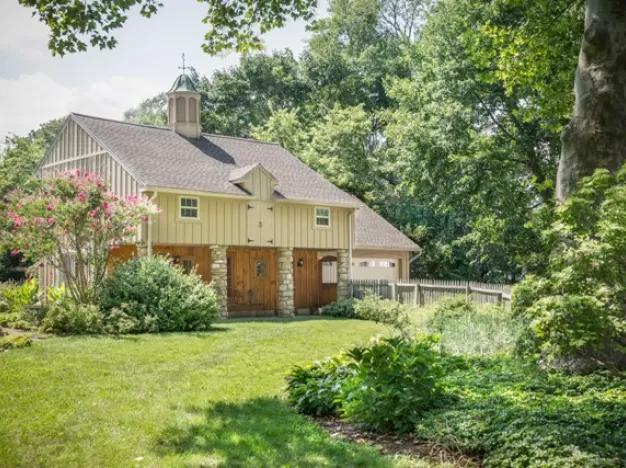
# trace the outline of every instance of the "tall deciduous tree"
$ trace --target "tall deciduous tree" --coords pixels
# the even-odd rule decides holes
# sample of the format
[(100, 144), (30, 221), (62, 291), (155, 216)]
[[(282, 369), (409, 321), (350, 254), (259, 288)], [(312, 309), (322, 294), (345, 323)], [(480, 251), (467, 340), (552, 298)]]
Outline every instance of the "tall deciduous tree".
[(604, 168), (614, 173), (620, 169), (626, 159), (626, 65), (626, 4), (620, 0), (585, 0), (585, 28), (579, 57), (575, 83), (576, 101), (571, 122), (564, 128), (562, 136), (563, 146), (558, 175), (557, 195), (560, 200), (566, 199), (583, 176), (592, 174), (595, 169)]

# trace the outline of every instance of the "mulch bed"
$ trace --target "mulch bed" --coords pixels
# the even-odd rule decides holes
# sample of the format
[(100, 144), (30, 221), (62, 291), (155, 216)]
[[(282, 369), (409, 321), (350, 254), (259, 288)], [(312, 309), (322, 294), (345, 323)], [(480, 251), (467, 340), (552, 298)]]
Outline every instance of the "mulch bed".
[(481, 460), (452, 450), (448, 447), (419, 440), (412, 435), (400, 436), (393, 434), (379, 434), (366, 431), (356, 426), (344, 422), (336, 418), (311, 418), (313, 422), (325, 429), (332, 437), (353, 442), (375, 446), (384, 455), (401, 455), (454, 465), (460, 467), (478, 467), (482, 466)]

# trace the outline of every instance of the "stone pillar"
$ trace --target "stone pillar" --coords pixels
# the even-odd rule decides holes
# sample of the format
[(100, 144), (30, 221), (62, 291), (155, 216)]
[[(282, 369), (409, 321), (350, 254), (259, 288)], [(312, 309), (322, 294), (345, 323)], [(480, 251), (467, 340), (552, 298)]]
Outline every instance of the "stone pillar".
[(337, 300), (345, 299), (350, 297), (350, 264), (349, 266), (350, 256), (348, 250), (337, 250)]
[(218, 310), (220, 316), (224, 318), (228, 316), (227, 305), (227, 264), (226, 247), (219, 245), (211, 245), (212, 257), (212, 283), (216, 293)]
[(286, 317), (295, 316), (294, 297), (293, 248), (278, 248), (278, 315)]
[(147, 243), (141, 241), (136, 243), (137, 256), (141, 258), (145, 258), (148, 256), (147, 247)]

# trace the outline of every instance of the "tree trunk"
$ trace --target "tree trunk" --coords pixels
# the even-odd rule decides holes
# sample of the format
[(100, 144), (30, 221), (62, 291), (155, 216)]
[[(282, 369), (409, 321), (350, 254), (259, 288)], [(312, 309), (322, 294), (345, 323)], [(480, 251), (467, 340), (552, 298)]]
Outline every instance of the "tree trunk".
[(557, 200), (565, 201), (582, 177), (592, 174), (596, 168), (605, 168), (613, 172), (618, 171), (626, 159), (626, 2), (622, 0), (585, 0), (585, 27), (576, 75), (575, 86), (576, 102), (572, 119), (562, 132), (562, 149), (557, 178)]

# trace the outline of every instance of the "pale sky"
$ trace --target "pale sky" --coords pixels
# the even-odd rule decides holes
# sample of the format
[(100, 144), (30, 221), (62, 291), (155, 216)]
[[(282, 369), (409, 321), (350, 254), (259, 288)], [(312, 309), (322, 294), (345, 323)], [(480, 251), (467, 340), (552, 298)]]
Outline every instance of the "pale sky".
[[(0, 141), (10, 132), (23, 135), (45, 121), (75, 112), (117, 119), (121, 119), (125, 110), (162, 91), (167, 91), (179, 72), (181, 53), (185, 52), (187, 64), (194, 66), (201, 75), (211, 75), (214, 71), (236, 65), (239, 57), (233, 53), (218, 57), (212, 57), (202, 52), (200, 47), (208, 27), (201, 22), (206, 12), (206, 6), (196, 0), (162, 0), (164, 7), (152, 19), (145, 19), (133, 10), (123, 29), (114, 33), (119, 45), (113, 50), (90, 49), (86, 52), (54, 58), (47, 48), (47, 28), (16, 0), (0, 0)], [(302, 52), (309, 34), (305, 29), (305, 22), (298, 21), (265, 36), (266, 52), (290, 47), (297, 56)], [(327, 2), (321, 2), (319, 13), (325, 12)]]

